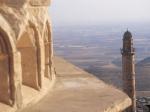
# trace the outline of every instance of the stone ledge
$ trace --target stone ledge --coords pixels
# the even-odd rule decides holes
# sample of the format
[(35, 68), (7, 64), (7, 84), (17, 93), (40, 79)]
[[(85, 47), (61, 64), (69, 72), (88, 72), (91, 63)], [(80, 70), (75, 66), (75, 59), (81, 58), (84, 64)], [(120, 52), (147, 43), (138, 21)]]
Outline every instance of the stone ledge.
[(16, 6), (20, 7), (21, 6), (28, 1), (26, 0), (0, 0), (0, 4), (6, 4), (10, 6)]
[(48, 94), (42, 100), (36, 104), (32, 106), (29, 106), (23, 110), (18, 112), (38, 112), (36, 111), (43, 112), (63, 112), (61, 111), (68, 112), (120, 112), (124, 110), (131, 105), (131, 101), (129, 97), (125, 94), (119, 90), (111, 86), (106, 84), (102, 81), (99, 80), (94, 76), (69, 63), (61, 58), (55, 57), (54, 61), (57, 79), (52, 91)]
[[(50, 90), (52, 89), (55, 82), (55, 78), (54, 76), (52, 82), (48, 81), (50, 80), (46, 78), (45, 77), (44, 86), (41, 91), (38, 91), (32, 88), (28, 87), (24, 85), (22, 86), (23, 98), (23, 104), (21, 108), (21, 109), (17, 110), (16, 106), (12, 107), (3, 103), (0, 102), (0, 112), (14, 112), (21, 111), (22, 109), (27, 107), (35, 104), (41, 100), (49, 91)], [(30, 112), (29, 110), (28, 112)]]
[(51, 2), (51, 0), (30, 0), (30, 5), (35, 6), (49, 6)]
[(0, 4), (6, 4), (10, 6), (13, 6), (18, 7), (22, 6), (26, 3), (28, 3), (32, 6), (49, 6), (51, 2), (51, 0), (0, 0)]

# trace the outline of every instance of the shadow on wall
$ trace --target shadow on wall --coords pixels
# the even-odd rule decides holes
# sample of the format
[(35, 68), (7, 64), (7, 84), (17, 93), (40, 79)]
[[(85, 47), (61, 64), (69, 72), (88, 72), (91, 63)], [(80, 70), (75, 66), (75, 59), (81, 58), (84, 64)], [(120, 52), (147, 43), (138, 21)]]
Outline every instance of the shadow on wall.
[[(19, 107), (23, 104), (22, 93), (22, 85), (24, 85), (35, 89), (39, 91), (41, 91), (44, 85), (44, 79), (47, 78), (50, 82), (52, 79), (52, 74), (53, 76), (52, 69), (52, 47), (50, 26), (49, 22), (46, 22), (44, 27), (43, 38), (36, 29), (36, 28), (29, 24), (21, 36), (17, 41), (15, 46), (15, 42), (11, 40), (13, 36), (7, 36), (7, 31), (0, 30), (0, 102), (7, 104), (12, 106), (15, 105)], [(15, 51), (11, 50), (15, 48)], [(12, 45), (11, 43), (13, 43), (13, 47)]]

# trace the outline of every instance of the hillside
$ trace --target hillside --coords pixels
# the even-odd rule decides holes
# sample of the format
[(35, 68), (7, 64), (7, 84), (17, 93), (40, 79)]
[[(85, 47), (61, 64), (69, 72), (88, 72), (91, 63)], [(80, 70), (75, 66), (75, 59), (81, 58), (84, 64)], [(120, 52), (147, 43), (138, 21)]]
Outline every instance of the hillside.
[(150, 89), (150, 57), (146, 58), (145, 59), (141, 61), (136, 64), (136, 72), (137, 78), (136, 76), (137, 80), (137, 84), (138, 90), (149, 91)]
[[(54, 44), (55, 54), (62, 57), (79, 67), (93, 74), (99, 78), (100, 79), (105, 81), (106, 83), (114, 85), (120, 88), (122, 87), (122, 75), (121, 71), (122, 67), (122, 63), (120, 51), (120, 48), (122, 48), (122, 36), (123, 32), (120, 32), (120, 26), (115, 26), (115, 30), (113, 25), (108, 26), (90, 25), (84, 26), (80, 26), (76, 25), (78, 26), (61, 27), (57, 27), (53, 29), (54, 31)], [(149, 29), (150, 29), (148, 25), (148, 31), (144, 30), (143, 32), (143, 27), (137, 26), (139, 27), (134, 27), (134, 29), (136, 33), (134, 40), (134, 45), (136, 49), (136, 62), (138, 62), (139, 67), (136, 67), (137, 79), (138, 86), (138, 90), (150, 90), (148, 74), (149, 71), (148, 68), (148, 64), (147, 60), (139, 62), (141, 60), (149, 56), (149, 52), (150, 48), (149, 43), (150, 43), (149, 34), (150, 36)], [(143, 66), (143, 64), (147, 66)]]
[[(149, 82), (150, 78), (150, 57), (148, 57), (144, 59), (138, 62), (137, 61), (136, 68), (136, 84), (137, 90), (142, 91), (150, 91), (150, 80)], [(119, 58), (114, 60), (111, 62), (117, 66), (119, 67), (117, 68), (121, 67), (121, 58)], [(112, 73), (113, 75), (113, 72)]]
[[(136, 68), (136, 82), (137, 90), (142, 91), (150, 91), (150, 80), (149, 82), (150, 78), (150, 57), (148, 57), (144, 59), (138, 62), (137, 61)], [(120, 58), (113, 60), (112, 63), (119, 67), (121, 66), (121, 58)]]
[(144, 59), (137, 63), (138, 68), (139, 67), (142, 66), (146, 66), (144, 67), (148, 66), (147, 67), (150, 66), (150, 57), (148, 57)]

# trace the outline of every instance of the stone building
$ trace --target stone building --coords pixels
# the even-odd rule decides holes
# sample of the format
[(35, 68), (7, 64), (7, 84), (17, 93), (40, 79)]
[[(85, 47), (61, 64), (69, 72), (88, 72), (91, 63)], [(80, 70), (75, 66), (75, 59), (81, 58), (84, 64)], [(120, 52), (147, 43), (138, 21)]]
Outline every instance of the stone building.
[(123, 74), (122, 72), (123, 76), (123, 90), (132, 100), (132, 105), (128, 110), (127, 112), (136, 112), (136, 97), (135, 82), (135, 49), (133, 47), (133, 40), (131, 32), (127, 31), (124, 33), (123, 40), (123, 49), (121, 50), (122, 56), (122, 70)]
[[(106, 84), (102, 81), (98, 79), (94, 76), (82, 70), (67, 62), (60, 58), (53, 58), (53, 46), (51, 30), (51, 23), (49, 19), (48, 12), (48, 7), (51, 3), (51, 0), (0, 0), (0, 112), (37, 112), (37, 111), (46, 112), (51, 112), (53, 109), (53, 112), (62, 112), (63, 108), (67, 112), (75, 111), (90, 112), (95, 112), (99, 110), (102, 112), (120, 112), (128, 108), (131, 104), (131, 100), (126, 94), (119, 90), (113, 87)], [(53, 90), (50, 94), (48, 92), (51, 88), (55, 80), (55, 76), (58, 77)], [(33, 104), (38, 103), (39, 99), (42, 104), (38, 106)], [(27, 108), (27, 111), (24, 107), (30, 107), (29, 104), (33, 106), (33, 109)], [(46, 95), (50, 96), (47, 101), (47, 97), (43, 98)], [(53, 60), (56, 62), (54, 67)], [(24, 108), (24, 111), (21, 110)]]
[(44, 86), (43, 84), (45, 79), (46, 81), (48, 78), (50, 83), (53, 80), (54, 76), (52, 59), (53, 55), (52, 41), (51, 34), (51, 23), (49, 19), (48, 12), (48, 7), (50, 4), (50, 0), (0, 0), (0, 102), (14, 106), (21, 107), (23, 100), (22, 93), (22, 86), (27, 86), (33, 88), (38, 91), (41, 91)]

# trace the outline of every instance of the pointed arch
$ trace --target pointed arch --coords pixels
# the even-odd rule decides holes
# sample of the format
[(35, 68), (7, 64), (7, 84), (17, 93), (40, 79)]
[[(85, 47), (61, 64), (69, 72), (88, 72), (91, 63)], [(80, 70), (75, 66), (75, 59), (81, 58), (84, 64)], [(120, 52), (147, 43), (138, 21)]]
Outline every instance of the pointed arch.
[(40, 61), (41, 63), (40, 56), (41, 58), (40, 49), (40, 45), (39, 41), (40, 43), (39, 33), (36, 26), (31, 22), (29, 20), (29, 24), (28, 24), (26, 29), (22, 34), (18, 41), (17, 42), (17, 47), (21, 54), (22, 66), (22, 78), (23, 84), (34, 88), (38, 90), (41, 88), (41, 71), (40, 71), (41, 69), (40, 64), (41, 66)]
[[(13, 65), (14, 65), (14, 58), (13, 54), (17, 51), (16, 50), (15, 44), (13, 39), (14, 37), (13, 32), (5, 19), (1, 16), (0, 17), (0, 21), (1, 19), (0, 26), (0, 49), (1, 47), (0, 56), (0, 101), (4, 102), (4, 103), (12, 105), (13, 103), (14, 105), (15, 99), (15, 82), (14, 75), (15, 75), (14, 73), (15, 69)], [(4, 30), (7, 29), (7, 31)]]
[(40, 37), (41, 37), (36, 25), (32, 22), (30, 20), (29, 22), (29, 26), (34, 30), (35, 34), (35, 41), (36, 39), (35, 43), (36, 41), (37, 51), (37, 56), (38, 70), (38, 82), (39, 88), (43, 88), (42, 87), (43, 82), (42, 84), (43, 78), (43, 71), (42, 73), (43, 69), (42, 65), (43, 67), (42, 62), (43, 62), (42, 59), (42, 42), (41, 44), (42, 41)]
[[(7, 45), (9, 53), (12, 53), (17, 51), (15, 43), (15, 35), (13, 31), (7, 21), (0, 15), (0, 22), (1, 20), (0, 25), (0, 29), (2, 36), (3, 34), (5, 38), (4, 39), (6, 43), (9, 43)], [(6, 30), (7, 28), (7, 32)]]
[(52, 79), (52, 57), (53, 53), (52, 42), (52, 37), (50, 25), (49, 21), (47, 20), (45, 25), (43, 37), (44, 44), (45, 58), (45, 74), (44, 72), (45, 76), (46, 77), (50, 79)]

